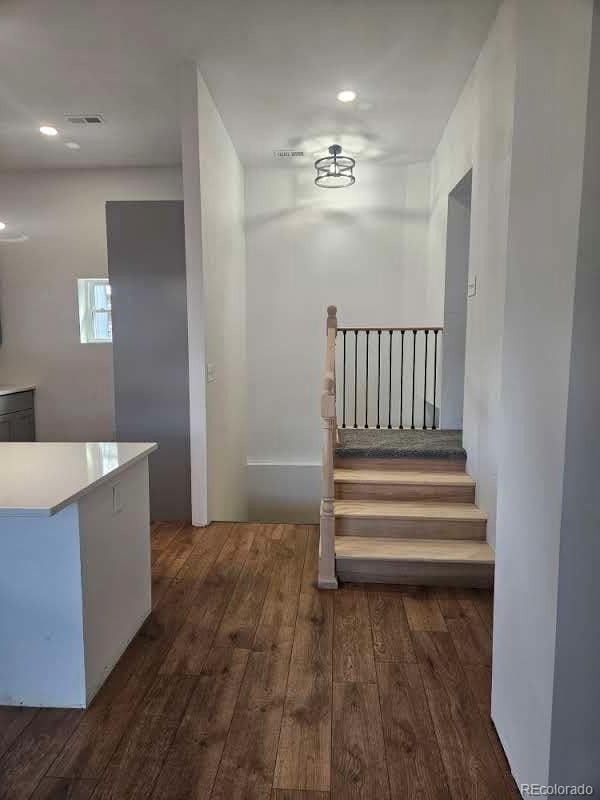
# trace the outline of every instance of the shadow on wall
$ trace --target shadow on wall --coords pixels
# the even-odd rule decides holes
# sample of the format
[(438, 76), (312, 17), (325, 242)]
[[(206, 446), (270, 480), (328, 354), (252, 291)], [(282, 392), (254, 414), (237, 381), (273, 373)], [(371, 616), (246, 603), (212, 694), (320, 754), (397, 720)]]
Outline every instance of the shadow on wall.
[[(376, 163), (357, 165), (356, 172), (357, 182), (353, 186), (342, 189), (329, 189), (317, 187), (314, 183), (315, 172), (311, 163), (293, 167), (271, 168), (273, 191), (277, 193), (279, 210), (259, 212), (246, 217), (246, 229), (250, 231), (261, 226), (284, 221), (325, 222), (342, 225), (356, 225), (373, 223), (382, 218), (427, 223), (431, 214), (428, 207), (411, 206), (405, 188), (408, 182), (407, 172), (412, 165), (386, 166)], [(387, 172), (385, 184), (380, 179), (383, 169)], [(389, 173), (396, 173), (393, 180), (389, 181)]]
[(315, 524), (319, 522), (321, 467), (320, 463), (306, 464), (292, 464), (283, 466), (276, 464), (253, 462), (249, 471), (249, 520), (265, 522), (278, 522)]
[[(250, 517), (256, 520), (314, 521), (318, 520), (321, 434), (319, 402), (323, 373), (325, 307), (332, 302), (338, 304), (341, 325), (423, 325), (426, 316), (425, 289), (430, 188), (428, 162), (398, 165), (357, 161), (355, 185), (342, 189), (324, 189), (314, 185), (315, 170), (310, 159), (307, 163), (250, 167), (246, 172), (246, 222), (247, 240), (249, 420), (248, 474)], [(359, 358), (364, 359), (364, 346), (361, 338)], [(359, 415), (364, 393), (359, 388)], [(369, 410), (375, 409), (375, 400), (369, 399)], [(395, 410), (400, 398), (394, 393)], [(382, 402), (382, 413), (390, 413)], [(376, 348), (376, 338), (369, 345)]]

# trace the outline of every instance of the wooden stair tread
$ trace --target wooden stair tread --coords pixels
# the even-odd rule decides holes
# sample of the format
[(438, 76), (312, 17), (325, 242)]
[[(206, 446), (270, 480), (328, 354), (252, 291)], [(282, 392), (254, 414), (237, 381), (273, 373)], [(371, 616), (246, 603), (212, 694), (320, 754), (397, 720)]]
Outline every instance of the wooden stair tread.
[(466, 540), (437, 540), (399, 539), (345, 536), (336, 536), (335, 541), (335, 551), (336, 559), (352, 559), (374, 561), (393, 561), (446, 564), (461, 563), (494, 565), (494, 552), (488, 543)]
[(467, 503), (441, 503), (433, 501), (420, 502), (376, 500), (334, 500), (335, 517), (351, 517), (367, 519), (378, 518), (425, 519), (486, 522), (487, 514), (473, 504)]
[(334, 468), (334, 478), (335, 482), (354, 483), (365, 483), (411, 485), (460, 486), (471, 487), (475, 485), (475, 480), (465, 473), (453, 472), (428, 472), (392, 470), (354, 469)]

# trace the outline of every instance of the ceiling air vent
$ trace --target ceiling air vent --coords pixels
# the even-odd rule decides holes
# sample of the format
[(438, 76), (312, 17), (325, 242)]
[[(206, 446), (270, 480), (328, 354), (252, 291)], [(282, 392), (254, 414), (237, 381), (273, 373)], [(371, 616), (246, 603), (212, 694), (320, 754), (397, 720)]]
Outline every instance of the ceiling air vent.
[(103, 124), (104, 120), (102, 116), (97, 114), (91, 114), (89, 115), (66, 115), (65, 117), (67, 122), (71, 124), (78, 125), (90, 125)]
[(306, 154), (301, 150), (285, 149), (273, 150), (273, 157), (277, 159), (302, 158)]

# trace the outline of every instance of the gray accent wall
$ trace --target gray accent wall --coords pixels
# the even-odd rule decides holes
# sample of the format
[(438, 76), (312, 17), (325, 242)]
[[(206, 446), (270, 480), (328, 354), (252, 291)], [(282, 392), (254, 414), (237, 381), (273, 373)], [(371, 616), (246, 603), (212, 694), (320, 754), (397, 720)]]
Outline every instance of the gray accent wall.
[(150, 457), (150, 499), (152, 520), (191, 519), (189, 378), (186, 291), (186, 270), (183, 205), (182, 201), (120, 201), (106, 203), (106, 212), (109, 277), (112, 289), (116, 439), (124, 441), (156, 441), (160, 448)]
[(579, 224), (579, 242), (576, 272), (567, 419), (558, 587), (558, 605), (550, 761), (550, 782), (560, 784), (585, 783), (595, 786), (594, 798), (600, 796), (600, 738), (598, 734), (598, 717), (600, 710), (600, 638), (598, 634), (598, 613), (600, 609), (600, 581), (597, 574), (600, 561), (600, 507), (598, 501), (598, 455), (600, 451), (600, 360), (598, 352), (600, 341), (600, 123), (600, 2), (596, 0), (594, 8), (581, 210)]
[(442, 427), (446, 429), (462, 429), (465, 374), (465, 358), (467, 315), (467, 294), (469, 263), (472, 175), (470, 169), (448, 196), (444, 314), (443, 355), (441, 390), (441, 413)]

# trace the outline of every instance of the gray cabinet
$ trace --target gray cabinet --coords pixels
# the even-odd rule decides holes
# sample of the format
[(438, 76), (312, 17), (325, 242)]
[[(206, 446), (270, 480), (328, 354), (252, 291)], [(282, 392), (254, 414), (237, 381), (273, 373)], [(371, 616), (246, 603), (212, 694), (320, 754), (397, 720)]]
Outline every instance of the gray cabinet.
[(6, 442), (11, 441), (11, 428), (12, 428), (10, 419), (12, 415), (2, 415), (0, 418), (0, 442)]
[(35, 431), (34, 414), (33, 410), (17, 412), (12, 415), (12, 441), (35, 441)]
[(35, 441), (35, 425), (33, 391), (29, 391), (0, 396), (0, 442), (19, 441)]

